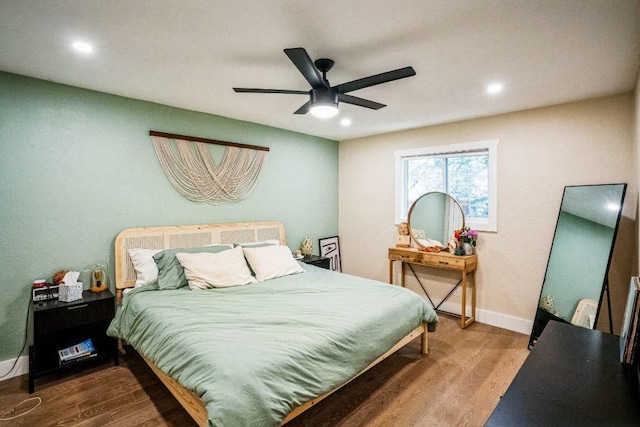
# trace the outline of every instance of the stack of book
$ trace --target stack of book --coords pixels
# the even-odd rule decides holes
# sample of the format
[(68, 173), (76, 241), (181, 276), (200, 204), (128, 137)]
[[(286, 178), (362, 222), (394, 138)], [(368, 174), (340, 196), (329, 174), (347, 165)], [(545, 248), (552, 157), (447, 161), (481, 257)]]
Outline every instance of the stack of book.
[(62, 366), (74, 363), (91, 358), (97, 356), (97, 353), (95, 349), (91, 339), (87, 339), (87, 340), (67, 348), (62, 349), (58, 351), (60, 365)]
[(640, 326), (639, 322), (640, 312), (640, 279), (637, 277), (632, 277), (630, 285), (620, 339), (620, 358), (622, 363), (630, 364), (634, 364), (638, 362), (637, 346), (640, 339)]

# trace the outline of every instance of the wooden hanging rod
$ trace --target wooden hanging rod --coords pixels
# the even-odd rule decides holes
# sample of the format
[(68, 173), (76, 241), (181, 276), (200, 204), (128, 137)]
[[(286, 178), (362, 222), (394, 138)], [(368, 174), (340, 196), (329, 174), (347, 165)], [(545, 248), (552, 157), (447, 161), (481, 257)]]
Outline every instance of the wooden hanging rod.
[(167, 133), (154, 131), (150, 131), (149, 134), (153, 136), (191, 141), (220, 145), (228, 146), (251, 149), (256, 150), (268, 151), (271, 149), (268, 147), (260, 146), (237, 143), (207, 139), (203, 138)]

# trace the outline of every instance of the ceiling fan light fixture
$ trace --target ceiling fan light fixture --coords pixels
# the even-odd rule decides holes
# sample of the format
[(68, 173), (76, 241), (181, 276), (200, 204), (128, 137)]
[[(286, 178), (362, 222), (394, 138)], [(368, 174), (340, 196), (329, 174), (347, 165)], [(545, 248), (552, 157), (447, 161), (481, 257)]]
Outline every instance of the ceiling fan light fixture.
[(310, 108), (310, 113), (316, 117), (321, 118), (329, 118), (333, 117), (338, 114), (339, 111), (336, 105), (324, 104), (316, 104)]
[(338, 91), (332, 88), (326, 89), (323, 88), (319, 89), (313, 89), (310, 95), (311, 107), (309, 112), (316, 117), (321, 118), (331, 118), (338, 114)]
[(305, 49), (298, 46), (298, 48), (283, 49), (285, 53), (311, 86), (311, 91), (272, 89), (242, 88), (233, 87), (233, 90), (238, 93), (271, 93), (304, 95), (309, 94), (310, 100), (305, 103), (292, 114), (301, 115), (309, 113), (315, 116), (326, 119), (338, 115), (338, 102), (376, 110), (386, 106), (383, 104), (347, 94), (350, 92), (416, 75), (415, 70), (410, 66), (354, 80), (331, 87), (326, 73), (334, 66), (334, 61), (327, 58), (322, 58), (312, 61)]

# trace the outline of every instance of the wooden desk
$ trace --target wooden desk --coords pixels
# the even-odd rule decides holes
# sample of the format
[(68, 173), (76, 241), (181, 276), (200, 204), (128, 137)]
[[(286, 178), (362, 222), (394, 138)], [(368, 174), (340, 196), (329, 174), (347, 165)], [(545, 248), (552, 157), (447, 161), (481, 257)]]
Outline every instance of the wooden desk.
[(555, 321), (549, 321), (540, 338), (485, 425), (489, 427), (516, 426), (640, 426), (640, 400), (637, 387), (638, 374), (637, 366), (623, 365), (620, 361), (618, 336)]
[(405, 265), (406, 263), (447, 270), (459, 271), (461, 275), (461, 319), (460, 324), (461, 328), (465, 328), (475, 321), (476, 301), (476, 297), (475, 274), (471, 290), (471, 312), (469, 318), (466, 317), (466, 304), (468, 280), (467, 279), (467, 274), (474, 273), (477, 267), (477, 255), (460, 256), (456, 256), (448, 252), (423, 252), (413, 248), (405, 248), (393, 247), (389, 249), (388, 257), (389, 259), (389, 283), (393, 285), (393, 262), (398, 260), (401, 264), (401, 286), (405, 287)]

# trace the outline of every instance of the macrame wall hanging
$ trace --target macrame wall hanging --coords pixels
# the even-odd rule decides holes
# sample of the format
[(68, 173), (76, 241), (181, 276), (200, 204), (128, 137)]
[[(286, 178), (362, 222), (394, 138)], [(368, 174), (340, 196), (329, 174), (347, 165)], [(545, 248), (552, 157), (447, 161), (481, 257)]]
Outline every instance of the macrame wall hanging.
[[(254, 188), (261, 170), (265, 157), (270, 148), (265, 147), (234, 143), (151, 131), (150, 133), (157, 156), (164, 172), (171, 184), (182, 196), (191, 201), (215, 204), (234, 202), (241, 200), (248, 196)], [(220, 164), (214, 162), (206, 144), (226, 145)]]

